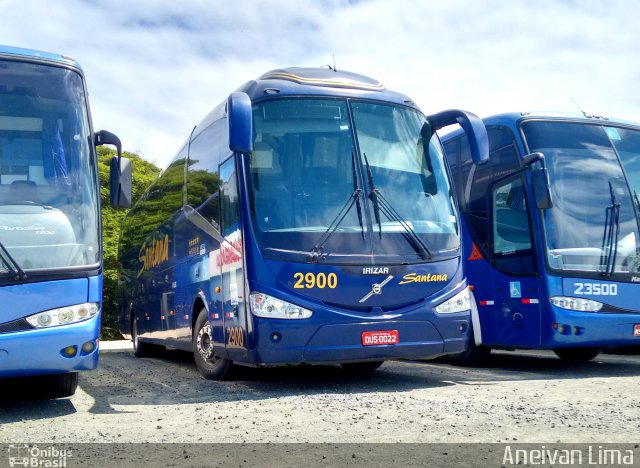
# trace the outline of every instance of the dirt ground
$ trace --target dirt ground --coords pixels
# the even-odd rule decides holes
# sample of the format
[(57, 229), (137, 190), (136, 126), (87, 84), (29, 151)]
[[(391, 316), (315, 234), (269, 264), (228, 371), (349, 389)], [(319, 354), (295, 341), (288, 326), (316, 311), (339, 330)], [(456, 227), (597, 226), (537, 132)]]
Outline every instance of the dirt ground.
[(53, 400), (37, 399), (5, 379), (0, 414), (0, 442), (79, 443), (110, 442), (173, 443), (268, 442), (343, 443), (396, 442), (571, 443), (636, 442), (640, 433), (640, 356), (601, 355), (592, 362), (576, 366), (563, 362), (550, 353), (494, 353), (486, 368), (463, 368), (431, 361), (415, 362), (387, 362), (377, 371), (366, 377), (353, 376), (335, 366), (242, 371), (233, 382), (209, 382), (200, 377), (190, 354), (168, 350), (153, 358), (137, 359), (129, 352), (104, 353), (98, 370), (81, 374), (78, 391), (73, 398)]

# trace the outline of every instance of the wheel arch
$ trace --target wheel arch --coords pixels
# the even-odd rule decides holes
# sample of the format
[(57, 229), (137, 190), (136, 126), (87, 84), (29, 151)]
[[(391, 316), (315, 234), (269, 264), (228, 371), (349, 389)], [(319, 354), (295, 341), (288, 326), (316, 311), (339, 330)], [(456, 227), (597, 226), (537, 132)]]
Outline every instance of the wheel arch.
[(204, 309), (205, 312), (208, 316), (209, 309), (205, 294), (200, 290), (199, 290), (193, 302), (191, 309), (191, 331), (193, 336), (194, 331), (196, 322), (199, 315)]

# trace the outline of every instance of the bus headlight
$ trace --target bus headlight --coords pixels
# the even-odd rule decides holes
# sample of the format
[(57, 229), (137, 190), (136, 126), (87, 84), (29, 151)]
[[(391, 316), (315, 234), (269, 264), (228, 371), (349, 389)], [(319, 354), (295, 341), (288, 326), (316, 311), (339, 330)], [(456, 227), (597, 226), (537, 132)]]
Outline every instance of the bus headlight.
[(588, 299), (560, 296), (554, 296), (550, 298), (551, 304), (564, 309), (576, 311), (591, 312), (597, 312), (601, 310), (604, 304), (590, 299)]
[(273, 297), (266, 294), (254, 292), (250, 294), (250, 303), (252, 314), (259, 317), (285, 319), (305, 319), (311, 317), (312, 311), (282, 300)]
[(448, 300), (441, 304), (435, 307), (436, 312), (441, 313), (451, 313), (462, 312), (467, 311), (471, 309), (471, 301), (468, 288), (466, 288)]
[(27, 322), (36, 328), (46, 328), (69, 324), (87, 320), (97, 315), (99, 307), (98, 303), (85, 303), (81, 304), (53, 309), (45, 311), (26, 317)]

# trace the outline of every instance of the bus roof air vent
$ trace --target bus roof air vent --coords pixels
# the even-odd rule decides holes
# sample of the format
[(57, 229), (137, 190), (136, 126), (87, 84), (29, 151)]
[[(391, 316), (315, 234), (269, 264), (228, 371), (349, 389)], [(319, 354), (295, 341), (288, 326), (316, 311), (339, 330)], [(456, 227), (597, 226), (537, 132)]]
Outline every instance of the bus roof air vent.
[(290, 68), (278, 69), (268, 72), (259, 77), (258, 80), (284, 80), (306, 85), (343, 88), (359, 89), (373, 91), (381, 91), (385, 89), (381, 83), (372, 78), (350, 72), (338, 71), (328, 68), (315, 68), (294, 67)]

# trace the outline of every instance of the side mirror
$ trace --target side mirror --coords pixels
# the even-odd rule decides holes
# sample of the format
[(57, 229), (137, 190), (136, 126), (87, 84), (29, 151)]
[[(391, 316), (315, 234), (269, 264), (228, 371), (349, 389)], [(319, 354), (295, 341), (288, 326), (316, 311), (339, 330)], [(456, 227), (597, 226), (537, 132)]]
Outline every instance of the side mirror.
[(531, 173), (532, 187), (536, 205), (537, 208), (542, 210), (552, 208), (553, 204), (548, 175), (546, 167), (541, 167), (536, 169)]
[(229, 147), (231, 151), (244, 154), (251, 153), (253, 149), (252, 109), (251, 105), (251, 101), (248, 95), (242, 92), (234, 92), (229, 97), (227, 103), (227, 110), (229, 129)]
[(132, 196), (132, 168), (130, 159), (122, 157), (112, 157), (110, 167), (110, 202), (113, 207), (127, 208), (131, 206)]
[(489, 148), (488, 137), (485, 126), (481, 119), (472, 113), (460, 110), (449, 110), (431, 115), (426, 117), (433, 127), (433, 132), (448, 125), (459, 124), (467, 135), (471, 153), (474, 164), (479, 165), (489, 162)]
[(132, 192), (132, 170), (130, 160), (122, 157), (122, 145), (120, 139), (114, 134), (105, 130), (100, 130), (94, 134), (94, 142), (95, 146), (108, 145), (112, 145), (116, 147), (117, 153), (117, 157), (112, 157), (110, 165), (110, 202), (113, 207), (118, 207), (127, 208), (131, 206)]

